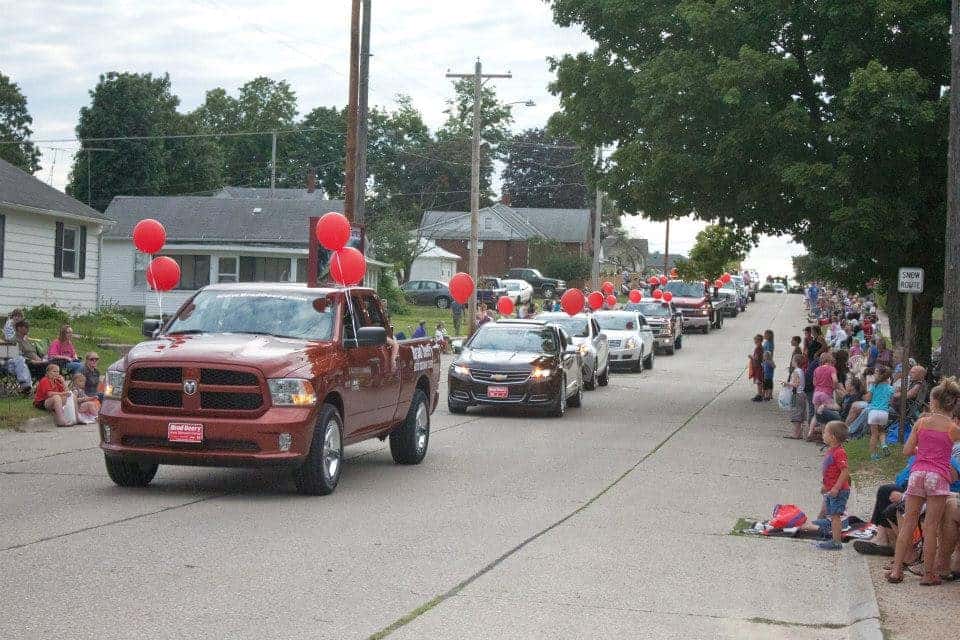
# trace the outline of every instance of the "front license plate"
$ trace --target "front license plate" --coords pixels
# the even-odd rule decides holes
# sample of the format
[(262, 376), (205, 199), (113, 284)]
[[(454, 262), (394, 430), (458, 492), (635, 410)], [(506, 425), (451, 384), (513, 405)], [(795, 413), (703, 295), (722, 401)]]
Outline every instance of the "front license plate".
[(203, 425), (192, 423), (168, 423), (168, 441), (172, 442), (193, 443), (202, 443), (203, 439)]
[(489, 398), (500, 399), (506, 399), (509, 395), (509, 391), (507, 387), (496, 387), (492, 386), (488, 387), (487, 394)]

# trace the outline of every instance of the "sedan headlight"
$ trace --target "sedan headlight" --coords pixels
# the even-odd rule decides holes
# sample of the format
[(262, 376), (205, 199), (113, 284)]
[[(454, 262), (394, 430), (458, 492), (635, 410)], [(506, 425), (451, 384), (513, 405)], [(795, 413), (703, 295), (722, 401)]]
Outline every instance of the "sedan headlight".
[(538, 379), (544, 379), (552, 375), (552, 369), (534, 368), (531, 373), (531, 378)]
[(582, 356), (586, 356), (590, 351), (590, 345), (586, 343), (579, 345), (579, 351), (581, 355)]
[(308, 380), (295, 378), (267, 380), (273, 405), (278, 406), (310, 406), (316, 403), (317, 397), (312, 383)]
[(626, 342), (626, 348), (629, 349), (635, 349), (638, 347), (638, 343), (636, 339), (634, 338), (629, 338)]
[(459, 376), (466, 377), (470, 377), (470, 369), (463, 365), (453, 365), (452, 368), (453, 373)]
[(109, 370), (106, 373), (106, 379), (104, 387), (104, 397), (112, 399), (120, 399), (122, 395), (125, 378), (125, 371)]

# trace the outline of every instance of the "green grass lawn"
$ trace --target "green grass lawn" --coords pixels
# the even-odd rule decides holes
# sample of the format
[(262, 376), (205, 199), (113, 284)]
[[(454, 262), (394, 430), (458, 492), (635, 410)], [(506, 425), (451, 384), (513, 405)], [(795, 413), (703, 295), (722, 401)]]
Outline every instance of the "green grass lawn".
[(870, 460), (869, 437), (866, 437), (847, 442), (845, 446), (852, 477), (855, 484), (863, 488), (871, 490), (880, 484), (889, 483), (906, 464), (906, 459), (902, 454), (902, 446), (893, 444), (890, 448), (890, 455), (875, 462)]

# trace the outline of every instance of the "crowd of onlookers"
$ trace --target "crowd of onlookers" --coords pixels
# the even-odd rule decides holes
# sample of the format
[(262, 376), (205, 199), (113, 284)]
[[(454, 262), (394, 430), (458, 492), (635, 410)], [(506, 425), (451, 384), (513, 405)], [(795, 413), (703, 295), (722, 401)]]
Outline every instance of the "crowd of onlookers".
[[(829, 539), (818, 544), (823, 549), (841, 550), (840, 528), (849, 497), (850, 475), (844, 443), (853, 438), (868, 437), (871, 461), (876, 461), (890, 454), (892, 445), (902, 442), (906, 465), (893, 481), (878, 488), (870, 522), (878, 531), (871, 540), (855, 540), (854, 547), (859, 553), (892, 557), (885, 578), (892, 583), (902, 582), (905, 571), (919, 575), (921, 585), (932, 586), (960, 578), (960, 388), (954, 377), (930, 381), (927, 369), (888, 344), (880, 330), (875, 302), (814, 284), (805, 290), (810, 323), (801, 336), (792, 337), (787, 377), (782, 383), (780, 405), (790, 411), (791, 431), (783, 437), (823, 443), (822, 487), (823, 501), (818, 525), (822, 536)], [(764, 365), (773, 352), (773, 334), (756, 337), (754, 352), (750, 355), (751, 376), (759, 380), (757, 388), (760, 399), (767, 398), (770, 377)]]
[(95, 422), (102, 398), (99, 356), (96, 352), (87, 352), (81, 361), (74, 344), (72, 327), (67, 324), (61, 325), (58, 335), (45, 350), (41, 348), (41, 343), (30, 336), (30, 324), (21, 309), (13, 309), (3, 327), (3, 339), (10, 345), (16, 345), (16, 352), (8, 356), (5, 365), (6, 373), (16, 378), (21, 394), (32, 397), (36, 408), (51, 411), (58, 426)]

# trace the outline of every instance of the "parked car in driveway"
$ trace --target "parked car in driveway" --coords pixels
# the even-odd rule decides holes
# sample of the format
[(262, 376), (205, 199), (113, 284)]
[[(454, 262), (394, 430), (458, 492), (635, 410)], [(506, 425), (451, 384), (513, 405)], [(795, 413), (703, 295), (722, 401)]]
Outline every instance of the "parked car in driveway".
[(441, 309), (445, 309), (449, 307), (452, 299), (448, 286), (440, 281), (426, 280), (412, 280), (402, 284), (401, 289), (406, 299), (414, 304), (421, 305), (431, 305)]
[(584, 386), (586, 390), (592, 390), (599, 386), (607, 386), (609, 379), (609, 355), (608, 338), (601, 330), (596, 318), (582, 313), (574, 316), (563, 313), (541, 313), (536, 318), (548, 324), (559, 326), (566, 330), (579, 350), (583, 363), (583, 374)]
[(507, 278), (514, 279), (521, 279), (529, 283), (535, 291), (545, 298), (550, 298), (559, 293), (563, 292), (566, 287), (566, 283), (562, 280), (552, 278), (544, 277), (539, 270), (530, 268), (516, 268), (508, 270)]
[(582, 361), (578, 348), (563, 328), (536, 320), (511, 320), (487, 323), (474, 333), (450, 367), (448, 375), (448, 407), (451, 413), (461, 414), (474, 405), (544, 408), (551, 416), (562, 417), (568, 406), (580, 407), (583, 392)]
[(531, 301), (533, 297), (533, 288), (530, 284), (523, 280), (515, 279), (502, 279), (501, 282), (508, 294), (517, 304), (528, 305)]
[(637, 311), (645, 318), (650, 325), (654, 336), (655, 347), (660, 349), (671, 355), (678, 349), (682, 349), (683, 329), (683, 316), (674, 306), (671, 302), (652, 300), (643, 300), (638, 303), (627, 303), (623, 309), (630, 311)]
[(635, 311), (611, 310), (598, 312), (594, 315), (603, 333), (607, 335), (611, 368), (625, 368), (638, 373), (642, 368), (653, 369), (655, 354), (653, 331), (642, 315)]
[(492, 307), (495, 306), (500, 297), (508, 294), (508, 291), (500, 278), (487, 276), (479, 277), (476, 294), (478, 302), (483, 302)]

